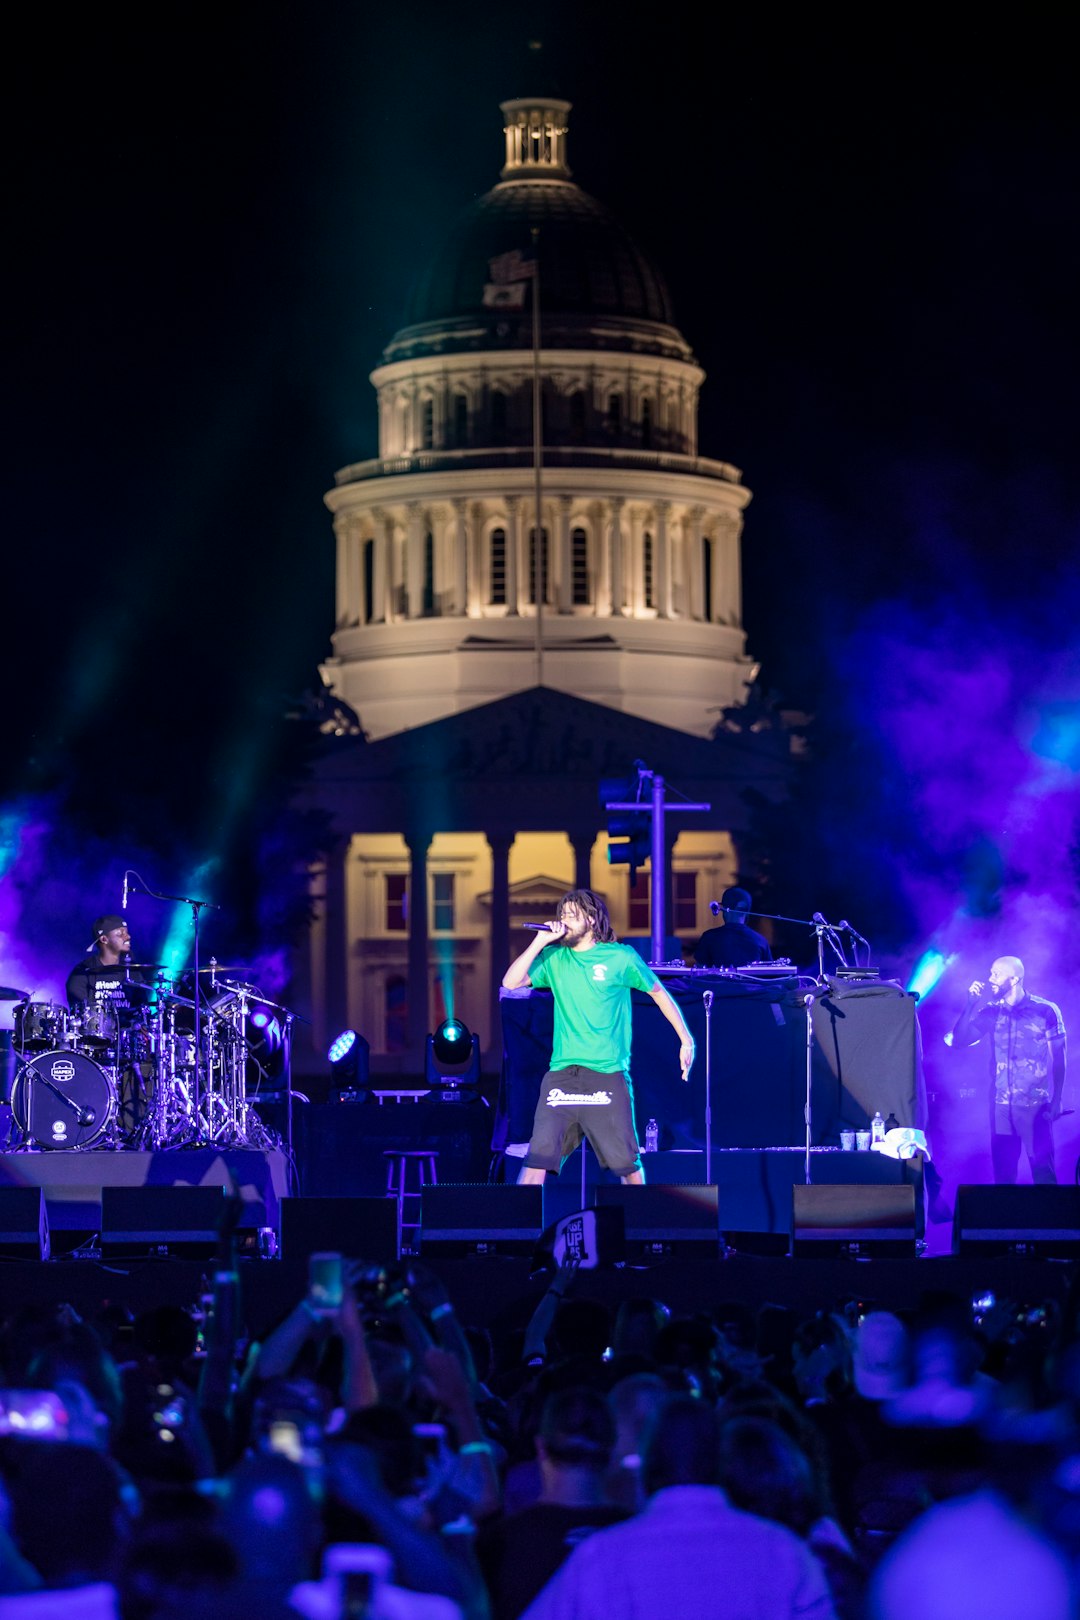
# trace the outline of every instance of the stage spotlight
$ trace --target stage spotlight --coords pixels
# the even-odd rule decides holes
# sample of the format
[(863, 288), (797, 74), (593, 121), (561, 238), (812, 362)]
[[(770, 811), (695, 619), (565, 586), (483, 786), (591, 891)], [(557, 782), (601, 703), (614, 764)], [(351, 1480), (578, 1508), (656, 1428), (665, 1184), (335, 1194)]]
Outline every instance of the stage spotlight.
[(330, 1045), (327, 1055), (332, 1069), (333, 1085), (339, 1100), (354, 1096), (369, 1086), (369, 1060), (370, 1050), (368, 1041), (355, 1030), (349, 1029), (340, 1033)]
[(480, 1081), (479, 1040), (460, 1019), (451, 1017), (444, 1020), (437, 1030), (427, 1038), (426, 1077), (428, 1085), (446, 1100), (472, 1100), (477, 1096)]

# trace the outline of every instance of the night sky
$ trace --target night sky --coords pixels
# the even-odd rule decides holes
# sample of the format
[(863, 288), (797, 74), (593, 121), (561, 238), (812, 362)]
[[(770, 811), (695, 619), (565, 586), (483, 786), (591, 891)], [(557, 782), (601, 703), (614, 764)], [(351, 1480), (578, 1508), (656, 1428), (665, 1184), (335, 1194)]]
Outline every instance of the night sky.
[[(821, 863), (822, 898), (872, 932), (883, 908), (898, 963), (975, 917), (957, 951), (1005, 948), (1013, 899), (1052, 897), (1054, 924), (1036, 948), (1045, 974), (1075, 963), (1079, 548), (1077, 287), (1080, 149), (1074, 59), (1061, 22), (1037, 10), (1018, 31), (945, 33), (901, 8), (841, 24), (779, 10), (691, 22), (693, 7), (535, 6), (409, 5), (281, 5), (33, 17), (13, 78), (9, 472), (6, 622), (10, 674), (4, 770), (8, 806), (42, 790), (91, 800), (94, 832), (64, 881), (111, 891), (134, 852), (207, 839), (224, 816), (239, 824), (275, 759), (271, 742), (283, 704), (313, 683), (333, 617), (333, 533), (321, 499), (339, 465), (377, 452), (372, 368), (402, 319), (411, 275), (461, 208), (499, 179), (502, 98), (545, 91), (573, 101), (568, 152), (575, 179), (620, 217), (667, 275), (678, 323), (707, 372), (699, 427), (702, 453), (739, 464), (753, 493), (744, 540), (745, 626), (767, 690), (779, 703), (817, 715), (820, 759), (803, 858)], [(60, 883), (45, 834), (29, 871)]]

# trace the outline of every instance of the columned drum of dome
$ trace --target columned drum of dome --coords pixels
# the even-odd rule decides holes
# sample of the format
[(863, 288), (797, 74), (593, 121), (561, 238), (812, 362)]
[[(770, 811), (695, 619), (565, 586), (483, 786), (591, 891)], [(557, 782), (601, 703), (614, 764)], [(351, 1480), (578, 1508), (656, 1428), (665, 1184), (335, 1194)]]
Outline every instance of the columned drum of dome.
[[(499, 183), (465, 210), (416, 276), (403, 327), (392, 337), (372, 378), (378, 402), (379, 457), (341, 469), (327, 498), (337, 537), (337, 625), (324, 676), (376, 739), (534, 685), (538, 627), (544, 685), (696, 735), (709, 736), (723, 708), (742, 700), (751, 669), (741, 625), (740, 550), (743, 512), (750, 498), (737, 468), (699, 453), (696, 415), (704, 375), (677, 326), (661, 270), (605, 208), (577, 185), (567, 162), (568, 103), (546, 97), (503, 102), (505, 158)], [(533, 444), (532, 259), (539, 265), (542, 474), (538, 523)]]

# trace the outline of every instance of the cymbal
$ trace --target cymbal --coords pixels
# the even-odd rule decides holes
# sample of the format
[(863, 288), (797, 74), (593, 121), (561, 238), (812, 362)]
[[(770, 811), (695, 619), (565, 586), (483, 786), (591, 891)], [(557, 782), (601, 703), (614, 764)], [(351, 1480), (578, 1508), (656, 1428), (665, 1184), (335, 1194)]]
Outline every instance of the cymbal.
[(248, 971), (245, 966), (224, 966), (216, 964), (212, 967), (201, 968), (197, 971), (201, 974), (243, 973)]
[(8, 986), (0, 986), (0, 1000), (28, 1000), (32, 993)]
[(126, 962), (118, 965), (128, 968), (142, 970), (150, 970), (166, 972), (174, 972), (178, 973), (182, 970), (175, 969), (172, 964)]

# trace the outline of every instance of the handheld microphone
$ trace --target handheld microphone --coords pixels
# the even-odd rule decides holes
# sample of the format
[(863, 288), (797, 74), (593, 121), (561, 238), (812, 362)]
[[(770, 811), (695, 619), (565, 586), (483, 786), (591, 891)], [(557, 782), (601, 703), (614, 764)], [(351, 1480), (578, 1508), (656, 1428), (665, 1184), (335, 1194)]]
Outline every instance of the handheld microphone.
[(533, 924), (535, 923), (525, 923), (520, 926), (527, 930), (541, 932), (550, 932), (551, 930), (549, 925), (545, 923)]

